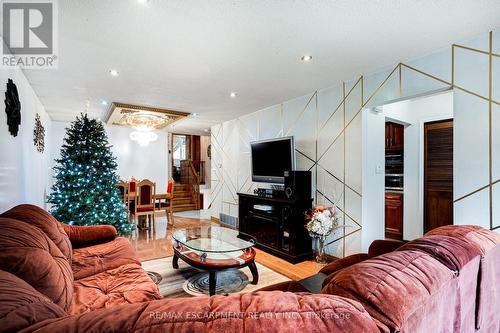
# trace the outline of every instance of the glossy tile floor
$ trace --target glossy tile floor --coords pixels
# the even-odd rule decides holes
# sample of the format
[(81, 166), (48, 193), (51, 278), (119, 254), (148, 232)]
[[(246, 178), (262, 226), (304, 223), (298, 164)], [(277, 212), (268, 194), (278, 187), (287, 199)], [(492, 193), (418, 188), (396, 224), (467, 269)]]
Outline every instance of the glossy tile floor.
[[(167, 226), (166, 216), (157, 215), (155, 219), (155, 226), (150, 230), (136, 230), (130, 238), (133, 245), (141, 260), (144, 261), (171, 256), (173, 255), (172, 242), (172, 234), (176, 229), (192, 227), (203, 225), (218, 224), (206, 219), (173, 216), (173, 222)], [(312, 261), (306, 261), (296, 264), (292, 264), (263, 251), (256, 249), (257, 252), (256, 261), (261, 264), (288, 277), (293, 280), (299, 280), (317, 273), (322, 266)]]

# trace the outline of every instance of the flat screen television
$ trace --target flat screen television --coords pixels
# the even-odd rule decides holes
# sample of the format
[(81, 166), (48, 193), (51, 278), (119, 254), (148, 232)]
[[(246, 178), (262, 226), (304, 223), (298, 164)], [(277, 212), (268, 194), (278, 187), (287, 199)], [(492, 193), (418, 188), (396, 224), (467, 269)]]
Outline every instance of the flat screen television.
[(252, 180), (256, 182), (279, 183), (284, 183), (284, 171), (290, 171), (295, 170), (295, 153), (293, 137), (283, 137), (275, 139), (252, 142), (250, 143), (251, 147)]

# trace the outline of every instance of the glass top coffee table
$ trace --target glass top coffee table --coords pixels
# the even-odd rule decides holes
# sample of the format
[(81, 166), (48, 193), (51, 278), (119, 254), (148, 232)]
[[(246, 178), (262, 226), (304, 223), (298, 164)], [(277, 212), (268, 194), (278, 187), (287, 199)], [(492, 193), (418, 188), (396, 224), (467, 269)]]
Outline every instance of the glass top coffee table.
[(174, 255), (172, 263), (174, 269), (178, 269), (178, 262), (179, 258), (191, 266), (209, 272), (209, 295), (215, 295), (217, 278), (216, 275), (218, 271), (233, 269), (239, 269), (248, 266), (252, 274), (253, 279), (252, 284), (258, 284), (258, 272), (255, 263), (255, 251), (253, 248), (255, 242), (245, 240), (238, 238), (238, 231), (224, 227), (214, 226), (203, 226), (177, 230), (173, 233), (174, 245), (173, 243)]

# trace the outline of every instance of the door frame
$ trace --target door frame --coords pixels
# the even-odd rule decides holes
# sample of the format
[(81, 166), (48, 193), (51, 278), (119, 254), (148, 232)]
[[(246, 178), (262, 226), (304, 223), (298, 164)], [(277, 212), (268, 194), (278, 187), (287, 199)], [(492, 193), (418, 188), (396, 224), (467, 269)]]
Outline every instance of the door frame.
[(174, 136), (185, 136), (186, 138), (186, 154), (189, 155), (190, 147), (190, 143), (191, 139), (189, 134), (183, 134), (179, 133), (169, 132), (169, 149), (170, 153), (169, 160), (170, 169), (169, 178), (173, 178), (174, 160), (173, 155), (173, 142)]

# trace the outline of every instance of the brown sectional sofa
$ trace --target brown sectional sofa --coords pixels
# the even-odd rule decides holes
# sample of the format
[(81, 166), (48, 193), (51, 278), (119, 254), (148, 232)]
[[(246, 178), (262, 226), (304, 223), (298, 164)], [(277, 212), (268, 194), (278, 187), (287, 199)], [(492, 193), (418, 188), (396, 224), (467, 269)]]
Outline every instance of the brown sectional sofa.
[(500, 332), (500, 266), (500, 235), (476, 226), (456, 226), (437, 228), (422, 238), (404, 244), (387, 241), (375, 241), (367, 254), (358, 254), (338, 260), (323, 268), (325, 277), (321, 294), (309, 294), (300, 284), (293, 282), (275, 285), (257, 292), (224, 296), (169, 299), (162, 299), (156, 286), (144, 271), (128, 240), (117, 236), (114, 228), (107, 226), (78, 227), (61, 224), (45, 211), (33, 205), (20, 205), (0, 215), (0, 332), (261, 332)]
[[(447, 226), (432, 230), (423, 237), (407, 243), (395, 241), (373, 241), (367, 254), (357, 254), (340, 259), (324, 267), (320, 273), (326, 273), (321, 293), (341, 296), (359, 302), (376, 323), (380, 332), (500, 332), (500, 236), (496, 233), (477, 226)], [(300, 283), (292, 281), (260, 289), (300, 292), (308, 292)]]
[(158, 289), (143, 269), (128, 239), (116, 236), (116, 229), (111, 226), (93, 226), (87, 227), (63, 225), (44, 210), (32, 205), (20, 205), (0, 215), (0, 269), (23, 280), (63, 309), (68, 314), (79, 314), (123, 304), (133, 303), (153, 300), (162, 298)]

